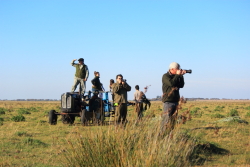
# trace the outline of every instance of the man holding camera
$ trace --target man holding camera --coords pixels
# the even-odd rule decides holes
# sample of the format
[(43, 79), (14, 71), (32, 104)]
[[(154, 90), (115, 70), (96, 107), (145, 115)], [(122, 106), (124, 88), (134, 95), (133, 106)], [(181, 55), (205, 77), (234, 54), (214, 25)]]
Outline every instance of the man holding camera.
[(89, 71), (87, 65), (84, 64), (84, 60), (85, 59), (82, 58), (78, 59), (79, 63), (80, 64), (76, 64), (75, 62), (77, 59), (72, 60), (71, 65), (75, 67), (76, 69), (76, 71), (74, 79), (74, 83), (72, 87), (71, 92), (74, 92), (78, 84), (80, 84), (80, 92), (83, 96), (84, 95), (86, 86), (85, 85), (85, 84), (87, 80), (89, 75)]
[(119, 73), (116, 77), (116, 84), (115, 82), (112, 86), (112, 90), (114, 94), (114, 105), (116, 106), (115, 115), (115, 123), (116, 125), (122, 123), (122, 124), (126, 123), (127, 109), (127, 92), (131, 90), (131, 88), (126, 82), (126, 80), (124, 80), (122, 75), (120, 74)]
[(162, 99), (163, 105), (163, 119), (162, 126), (166, 126), (166, 125), (169, 121), (173, 121), (171, 119), (175, 113), (177, 108), (178, 104), (180, 98), (179, 89), (184, 87), (184, 80), (183, 76), (186, 72), (186, 70), (184, 70), (180, 69), (180, 65), (178, 63), (174, 62), (172, 62), (169, 67), (169, 71), (163, 75), (162, 80), (162, 87), (163, 95)]

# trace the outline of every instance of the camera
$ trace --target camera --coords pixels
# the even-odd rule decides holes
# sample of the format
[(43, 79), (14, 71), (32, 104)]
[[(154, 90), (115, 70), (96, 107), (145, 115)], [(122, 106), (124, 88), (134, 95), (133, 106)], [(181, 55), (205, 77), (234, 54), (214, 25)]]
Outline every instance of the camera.
[(183, 70), (187, 71), (185, 72), (191, 74), (192, 72), (192, 70), (190, 68), (189, 70), (181, 69)]

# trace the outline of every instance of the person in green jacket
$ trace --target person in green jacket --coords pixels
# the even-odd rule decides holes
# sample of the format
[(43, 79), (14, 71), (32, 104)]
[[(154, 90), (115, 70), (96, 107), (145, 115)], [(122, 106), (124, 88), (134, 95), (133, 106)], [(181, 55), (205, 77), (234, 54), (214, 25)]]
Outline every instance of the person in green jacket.
[(112, 90), (114, 94), (114, 104), (116, 105), (115, 114), (115, 125), (117, 125), (121, 123), (123, 124), (126, 123), (127, 119), (126, 120), (127, 112), (127, 92), (131, 90), (131, 86), (128, 85), (126, 81), (127, 80), (124, 80), (122, 75), (120, 74), (119, 73), (116, 77), (116, 84), (115, 82), (112, 86)]
[(89, 71), (87, 65), (84, 64), (84, 60), (85, 59), (82, 58), (78, 59), (79, 63), (80, 64), (76, 64), (75, 62), (77, 59), (72, 60), (71, 65), (75, 67), (76, 69), (75, 77), (74, 78), (74, 82), (72, 87), (71, 92), (74, 92), (76, 88), (78, 85), (79, 83), (80, 85), (80, 92), (83, 96), (84, 95), (86, 87), (85, 84), (87, 80), (89, 75)]
[(179, 89), (184, 87), (184, 79), (183, 75), (187, 72), (185, 70), (181, 70), (179, 64), (175, 62), (172, 62), (169, 67), (169, 71), (163, 75), (162, 80), (162, 87), (163, 95), (162, 99), (163, 105), (163, 115), (162, 126), (164, 126), (169, 122), (167, 121), (171, 121), (171, 117), (173, 116), (176, 111), (178, 104), (180, 98)]

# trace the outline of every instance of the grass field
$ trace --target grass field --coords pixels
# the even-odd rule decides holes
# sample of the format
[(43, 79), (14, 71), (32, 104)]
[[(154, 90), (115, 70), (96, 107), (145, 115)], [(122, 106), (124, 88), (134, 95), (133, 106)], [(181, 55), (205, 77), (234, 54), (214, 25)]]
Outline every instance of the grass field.
[[(73, 125), (62, 124), (59, 120), (57, 125), (48, 125), (48, 112), (53, 109), (60, 111), (60, 102), (32, 102), (0, 101), (0, 145), (1, 149), (0, 158), (0, 166), (109, 166), (250, 166), (250, 127), (248, 123), (250, 120), (250, 101), (236, 101), (195, 101), (184, 103), (179, 111), (179, 115), (186, 116), (187, 119), (180, 121), (172, 132), (168, 132), (165, 136), (158, 136), (162, 107), (161, 102), (152, 102), (152, 106), (144, 114), (143, 121), (136, 123), (136, 117), (133, 106), (129, 106), (128, 117), (129, 122), (126, 128), (117, 128), (113, 125), (97, 126), (82, 126), (78, 117)], [(107, 123), (110, 118), (106, 118)]]

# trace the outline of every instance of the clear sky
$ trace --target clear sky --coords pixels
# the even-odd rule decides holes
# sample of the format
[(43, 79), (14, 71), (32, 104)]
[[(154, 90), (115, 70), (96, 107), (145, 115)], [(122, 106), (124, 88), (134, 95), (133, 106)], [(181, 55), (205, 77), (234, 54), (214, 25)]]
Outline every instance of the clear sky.
[(75, 70), (70, 64), (73, 59), (84, 58), (90, 70), (90, 75), (87, 84), (87, 90), (91, 89), (91, 81), (94, 77), (93, 71), (99, 71), (101, 75), (100, 80), (108, 91), (109, 79), (115, 79), (116, 75), (121, 73), (133, 89), (129, 94), (129, 99), (132, 99), (135, 84), (139, 84), (141, 88), (151, 84), (146, 95), (150, 99), (162, 94), (161, 88), (162, 84), (162, 75), (168, 71), (168, 67), (171, 62), (178, 62), (183, 69), (193, 69), (193, 74), (185, 74), (185, 87), (179, 91), (183, 97), (220, 98), (231, 98), (235, 99), (250, 98), (250, 1), (244, 0), (169, 0), (164, 1), (156, 0), (74, 0), (70, 1), (60, 0), (0, 0), (0, 99), (26, 99), (30, 98), (47, 99), (60, 99), (60, 94), (71, 91)]

